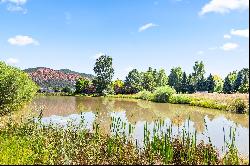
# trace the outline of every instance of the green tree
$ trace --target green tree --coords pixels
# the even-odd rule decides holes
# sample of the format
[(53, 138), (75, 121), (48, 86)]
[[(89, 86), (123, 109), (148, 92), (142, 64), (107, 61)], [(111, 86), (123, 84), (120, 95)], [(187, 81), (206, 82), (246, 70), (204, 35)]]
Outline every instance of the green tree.
[(217, 75), (213, 75), (213, 80), (215, 81), (215, 85), (214, 92), (219, 92), (219, 93), (223, 91), (223, 83), (224, 83), (222, 78), (221, 77)]
[(5, 63), (0, 61), (0, 116), (12, 111), (16, 111), (22, 108), (23, 107), (25, 103), (30, 102), (38, 90), (38, 86), (34, 83), (26, 73), (17, 68), (6, 65)]
[(125, 85), (126, 93), (137, 93), (143, 89), (142, 84), (142, 74), (138, 72), (138, 70), (137, 69), (133, 69), (132, 72), (131, 70), (125, 80)]
[(187, 72), (183, 72), (183, 74), (181, 82), (181, 92), (183, 93), (187, 93), (188, 91), (188, 79), (186, 73)]
[(76, 89), (75, 93), (78, 94), (87, 94), (88, 93), (88, 89), (90, 85), (91, 84), (89, 80), (81, 77), (82, 78), (77, 79), (75, 87)]
[(194, 66), (193, 67), (194, 72), (192, 74), (194, 81), (193, 79), (195, 86), (195, 90), (201, 91), (204, 90), (205, 79), (204, 78), (205, 70), (203, 61), (196, 61)]
[(153, 92), (155, 90), (156, 86), (155, 77), (154, 78), (154, 73), (151, 67), (149, 67), (148, 71), (147, 71), (143, 73), (142, 82), (142, 86), (145, 90)]
[(240, 91), (239, 90), (239, 89), (241, 86), (244, 87), (243, 83), (244, 84), (249, 84), (249, 70), (248, 68), (244, 68), (238, 72), (237, 77), (235, 81), (233, 87), (234, 85), (234, 92)]
[(224, 93), (233, 93), (234, 91), (234, 83), (237, 77), (237, 73), (238, 72), (234, 71), (230, 73), (226, 76), (226, 77), (224, 81), (223, 90)]
[(166, 74), (164, 69), (160, 69), (156, 77), (156, 85), (157, 87), (166, 86), (168, 83), (168, 76)]
[(63, 92), (71, 94), (73, 92), (71, 88), (67, 86), (63, 88), (62, 91)]
[(116, 81), (112, 82), (112, 86), (114, 90), (115, 94), (124, 94), (125, 93), (124, 86), (124, 82), (121, 80), (117, 79)]
[[(103, 91), (106, 89), (110, 89), (112, 79), (114, 75), (114, 70), (112, 66), (112, 57), (106, 55), (102, 55), (97, 59), (94, 67), (94, 71), (96, 75), (95, 81), (94, 81), (96, 89), (96, 92), (100, 94), (103, 94)], [(106, 90), (105, 93), (107, 92)]]
[(188, 88), (188, 93), (194, 93), (195, 91), (195, 83), (194, 78), (191, 73), (190, 75), (189, 73), (188, 80), (188, 84), (187, 82)]
[(168, 84), (172, 87), (178, 92), (182, 91), (181, 90), (181, 86), (182, 78), (183, 73), (181, 67), (175, 67), (177, 68), (172, 68), (170, 74), (168, 78)]
[(206, 86), (207, 90), (209, 93), (213, 93), (215, 89), (216, 84), (214, 78), (211, 73), (210, 74), (207, 79), (206, 82)]

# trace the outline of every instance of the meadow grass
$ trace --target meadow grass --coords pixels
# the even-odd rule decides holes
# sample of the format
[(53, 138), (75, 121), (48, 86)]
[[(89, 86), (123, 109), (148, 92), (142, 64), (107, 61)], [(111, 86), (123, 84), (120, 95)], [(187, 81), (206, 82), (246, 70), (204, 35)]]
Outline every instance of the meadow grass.
[[(197, 93), (193, 94), (174, 94), (170, 96), (168, 101), (165, 103), (178, 104), (186, 104), (192, 106), (197, 106), (207, 108), (215, 109), (233, 112), (236, 113), (245, 114), (245, 113), (249, 114), (249, 98), (248, 94), (228, 94), (208, 93)], [(109, 95), (106, 97), (119, 98), (139, 99), (146, 100), (155, 102), (159, 102), (161, 101), (156, 101), (153, 95), (153, 93), (137, 93), (139, 94), (125, 95)]]

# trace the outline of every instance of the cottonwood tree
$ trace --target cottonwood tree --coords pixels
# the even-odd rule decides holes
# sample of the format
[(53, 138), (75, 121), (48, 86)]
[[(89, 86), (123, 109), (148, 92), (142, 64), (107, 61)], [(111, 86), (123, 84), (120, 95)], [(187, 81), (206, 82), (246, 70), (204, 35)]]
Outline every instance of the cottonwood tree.
[(93, 82), (95, 84), (96, 88), (96, 92), (103, 95), (105, 92), (105, 94), (109, 93), (109, 91), (113, 88), (110, 88), (111, 86), (112, 79), (114, 75), (114, 70), (112, 66), (112, 57), (106, 55), (102, 55), (97, 59), (94, 67), (94, 71), (96, 75), (96, 77)]

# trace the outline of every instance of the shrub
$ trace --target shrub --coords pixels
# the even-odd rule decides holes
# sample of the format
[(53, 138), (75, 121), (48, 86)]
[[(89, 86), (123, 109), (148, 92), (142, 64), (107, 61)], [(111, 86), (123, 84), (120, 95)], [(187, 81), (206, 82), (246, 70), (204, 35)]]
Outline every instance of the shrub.
[(170, 96), (169, 101), (169, 103), (176, 104), (189, 104), (191, 102), (191, 98), (187, 96), (183, 95), (175, 94), (177, 95), (174, 95)]
[(37, 85), (32, 81), (26, 73), (14, 67), (9, 66), (2, 62), (0, 62), (0, 115), (3, 115), (9, 112), (14, 111), (15, 111), (22, 108), (25, 103), (31, 101), (38, 89)]
[(146, 90), (144, 90), (138, 93), (137, 94), (137, 98), (145, 100), (153, 100), (154, 97), (152, 93)]
[(175, 94), (176, 92), (174, 89), (169, 86), (161, 86), (163, 87), (158, 87), (154, 92), (154, 101), (159, 102), (168, 102), (171, 95)]
[(247, 106), (244, 101), (245, 100), (243, 100), (239, 98), (238, 98), (234, 100), (230, 107), (231, 107), (231, 111), (236, 111), (236, 113), (246, 113), (246, 110)]

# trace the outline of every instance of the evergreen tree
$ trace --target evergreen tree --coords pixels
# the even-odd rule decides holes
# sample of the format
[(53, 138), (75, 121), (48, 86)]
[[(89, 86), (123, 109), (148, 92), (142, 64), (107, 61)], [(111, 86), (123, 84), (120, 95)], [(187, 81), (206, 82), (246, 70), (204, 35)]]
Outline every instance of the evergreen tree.
[(169, 82), (169, 85), (174, 88), (177, 92), (180, 92), (181, 90), (181, 85), (182, 77), (183, 73), (181, 67), (175, 67), (177, 68), (173, 68), (172, 67), (171, 72), (168, 78)]
[(187, 72), (183, 72), (183, 74), (181, 84), (181, 92), (183, 93), (187, 93), (188, 91), (188, 79), (186, 73)]
[(213, 78), (212, 74), (210, 74), (207, 79), (206, 82), (206, 88), (209, 93), (213, 93), (215, 89), (215, 85), (216, 87), (214, 77)]

